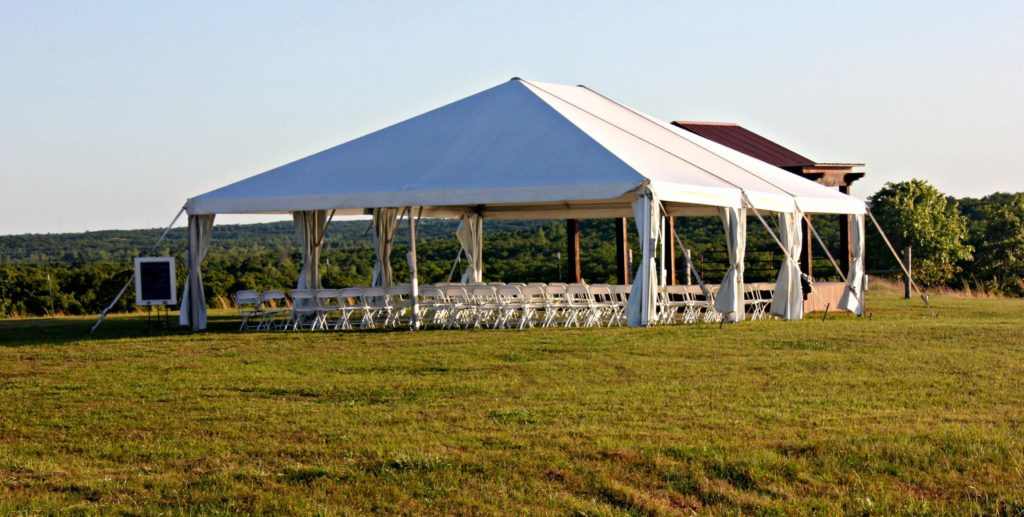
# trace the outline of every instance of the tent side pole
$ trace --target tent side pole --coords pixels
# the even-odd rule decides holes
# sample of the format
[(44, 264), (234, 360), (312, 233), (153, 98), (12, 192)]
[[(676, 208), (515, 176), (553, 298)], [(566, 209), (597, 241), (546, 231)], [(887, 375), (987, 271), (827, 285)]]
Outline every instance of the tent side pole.
[[(417, 331), (420, 327), (419, 300), (419, 292), (416, 243), (417, 237), (417, 224), (419, 217), (414, 218), (412, 206), (408, 212), (409, 236), (409, 261), (411, 293), (410, 295), (411, 301), (411, 306), (410, 329)], [(419, 214), (422, 215), (422, 207)]]

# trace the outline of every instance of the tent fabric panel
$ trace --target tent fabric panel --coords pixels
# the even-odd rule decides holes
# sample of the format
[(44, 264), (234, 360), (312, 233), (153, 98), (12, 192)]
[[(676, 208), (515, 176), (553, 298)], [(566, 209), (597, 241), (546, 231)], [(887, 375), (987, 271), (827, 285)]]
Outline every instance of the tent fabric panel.
[(864, 215), (855, 215), (851, 224), (852, 259), (847, 274), (847, 283), (838, 303), (838, 307), (850, 311), (859, 316), (863, 315), (864, 310), (863, 301), (863, 293), (865, 269), (864, 262), (865, 238), (865, 220)]
[[(528, 83), (533, 87), (556, 99), (551, 103), (579, 126), (589, 117), (603, 120), (608, 132), (616, 132), (620, 139), (643, 143), (651, 153), (674, 157), (678, 161), (689, 165), (685, 183), (693, 182), (698, 175), (709, 176), (746, 192), (759, 209), (776, 210), (769, 205), (759, 203), (771, 195), (804, 198), (809, 206), (831, 208), (828, 213), (854, 213), (858, 210), (863, 211), (863, 203), (849, 196), (769, 164), (620, 104), (586, 88), (542, 83)], [(680, 181), (681, 176), (675, 173), (669, 178), (660, 178), (658, 168), (636, 168), (653, 180)], [(604, 144), (618, 154), (625, 146), (617, 141)], [(814, 204), (815, 199), (838, 202), (838, 206), (821, 203)], [(620, 155), (629, 164), (631, 159), (626, 155)], [(783, 210), (792, 212), (794, 208)]]
[(634, 276), (632, 290), (627, 302), (626, 312), (628, 324), (632, 327), (654, 325), (657, 315), (657, 282), (658, 265), (656, 257), (662, 227), (661, 220), (660, 203), (653, 192), (648, 192), (637, 198), (633, 204), (634, 218), (640, 243), (641, 259)]
[(474, 213), (467, 213), (462, 216), (456, 234), (458, 240), (466, 257), (467, 266), (461, 278), (461, 282), (466, 284), (483, 281), (482, 273), (483, 265), (483, 224), (484, 218)]
[(745, 315), (744, 296), (744, 262), (746, 239), (746, 209), (722, 208), (720, 212), (726, 237), (729, 265), (726, 273), (715, 296), (714, 306), (716, 311), (722, 313), (725, 321), (732, 322), (742, 321)]
[(804, 302), (802, 288), (801, 275), (797, 260), (801, 256), (802, 240), (802, 215), (798, 212), (794, 214), (785, 213), (779, 214), (779, 238), (785, 249), (787, 256), (782, 262), (773, 293), (769, 313), (787, 320), (797, 320), (802, 319)]
[[(386, 206), (410, 206), (601, 198), (618, 196), (642, 183), (644, 177), (553, 109), (518, 81), (511, 81), (389, 127), (269, 171), (193, 198), (190, 202), (190, 213), (241, 213)], [(567, 174), (567, 171), (585, 171), (585, 174)]]
[(205, 293), (202, 278), (201, 265), (209, 249), (215, 215), (190, 215), (188, 227), (188, 265), (189, 271), (179, 309), (179, 323), (183, 326), (189, 326), (191, 330), (205, 330), (207, 326), (207, 311)]

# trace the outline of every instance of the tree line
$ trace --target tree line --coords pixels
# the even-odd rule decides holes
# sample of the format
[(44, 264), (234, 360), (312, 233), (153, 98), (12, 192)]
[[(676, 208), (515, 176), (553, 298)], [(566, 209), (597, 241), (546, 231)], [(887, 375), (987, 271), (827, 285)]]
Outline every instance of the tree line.
[[(994, 194), (985, 198), (958, 200), (944, 196), (926, 182), (916, 180), (888, 185), (868, 199), (873, 211), (897, 247), (914, 246), (915, 276), (923, 286), (969, 286), (1007, 295), (1024, 295), (1024, 194)], [(143, 255), (176, 256), (179, 297), (187, 274), (185, 229), (172, 230), (158, 249), (151, 250), (161, 231), (157, 229), (36, 235), (0, 236), (0, 316), (62, 314), (94, 314), (103, 310), (132, 273), (132, 257)], [(231, 294), (243, 289), (287, 289), (293, 287), (302, 263), (290, 222), (215, 226), (209, 252), (203, 266), (205, 290), (210, 306), (228, 305)], [(565, 222), (561, 221), (494, 221), (485, 221), (484, 278), (512, 282), (565, 280), (568, 275)], [(366, 220), (332, 222), (325, 238), (320, 269), (326, 288), (369, 284), (374, 256)], [(454, 236), (458, 221), (423, 219), (417, 245), (420, 282), (427, 283), (458, 279), (465, 264), (455, 262), (461, 248)], [(676, 231), (690, 249), (693, 261), (708, 281), (717, 283), (724, 272), (725, 247), (720, 220), (713, 217), (677, 218)], [(615, 261), (614, 220), (585, 220), (581, 222), (581, 268), (585, 281), (618, 283)], [(747, 281), (771, 281), (783, 257), (756, 217), (748, 221)], [(868, 269), (890, 269), (896, 266), (878, 235), (868, 228)], [(391, 258), (397, 282), (409, 280), (404, 256), (408, 248), (406, 228), (400, 229)], [(838, 252), (838, 217), (815, 216), (815, 226), (834, 255)], [(819, 250), (814, 267), (816, 278), (835, 279), (833, 268)], [(134, 311), (134, 298), (130, 290), (115, 307), (114, 311)], [(629, 235), (634, 257), (640, 258), (635, 229), (630, 221)], [(677, 245), (677, 276), (684, 281), (686, 266)]]

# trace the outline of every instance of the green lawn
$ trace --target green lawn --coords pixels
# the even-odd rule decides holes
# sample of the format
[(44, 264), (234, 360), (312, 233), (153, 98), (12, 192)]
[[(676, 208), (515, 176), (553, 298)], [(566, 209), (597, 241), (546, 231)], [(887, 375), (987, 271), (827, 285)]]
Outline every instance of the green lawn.
[(0, 321), (0, 513), (262, 513), (266, 514), (435, 513), (625, 514), (732, 513), (1023, 513), (1024, 504), (1024, 301), (933, 297), (931, 307), (884, 292), (872, 292), (870, 320), (839, 315), (802, 321), (630, 329), (238, 334), (230, 313), (216, 313), (211, 333), (146, 335), (144, 317), (114, 317), (89, 340), (87, 319)]

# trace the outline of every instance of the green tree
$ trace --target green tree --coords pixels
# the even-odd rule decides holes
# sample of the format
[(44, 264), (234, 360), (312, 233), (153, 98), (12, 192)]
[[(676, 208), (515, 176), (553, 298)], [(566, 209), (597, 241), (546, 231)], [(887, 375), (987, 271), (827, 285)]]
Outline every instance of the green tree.
[(990, 290), (1005, 294), (1024, 295), (1024, 192), (980, 206), (981, 228), (975, 238), (975, 246), (977, 250), (976, 260), (972, 269), (974, 276)]
[[(923, 286), (934, 286), (950, 282), (962, 269), (962, 264), (971, 260), (973, 248), (968, 243), (967, 219), (960, 213), (956, 200), (947, 197), (926, 181), (915, 179), (906, 182), (887, 183), (868, 199), (871, 210), (897, 250), (911, 245), (913, 253), (914, 280)], [(870, 232), (868, 243), (872, 267), (897, 267), (878, 233)]]

